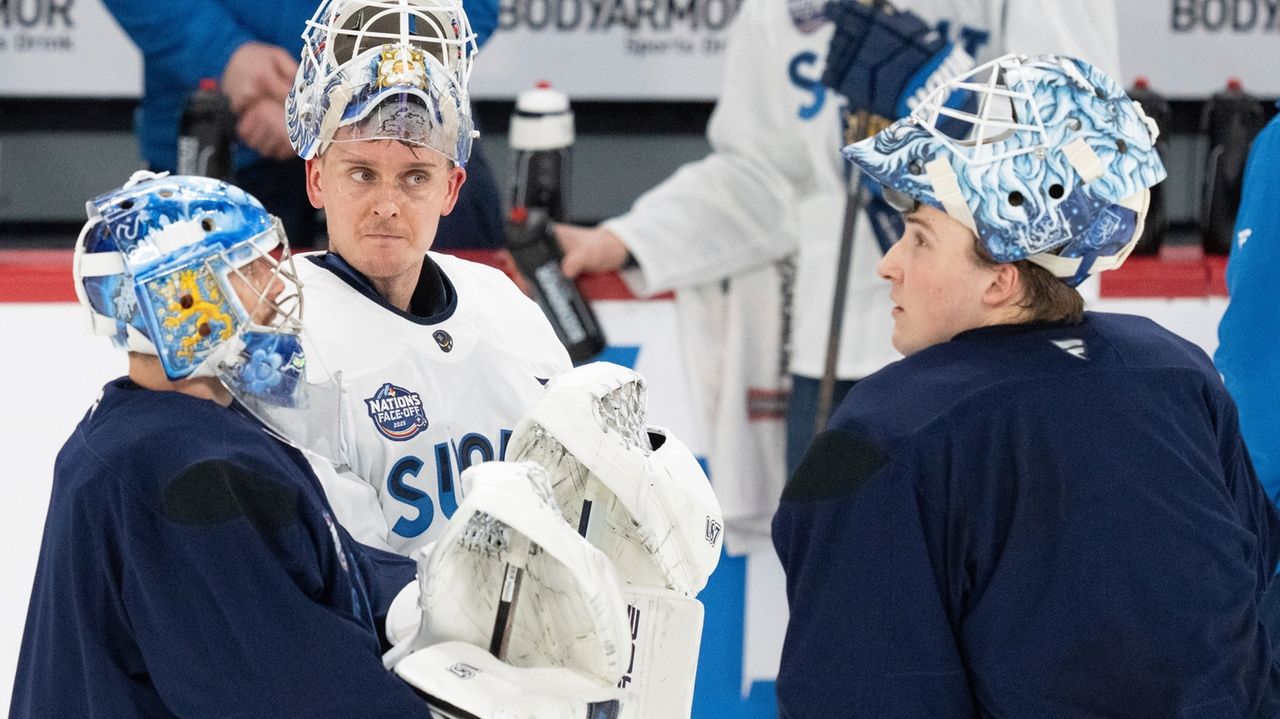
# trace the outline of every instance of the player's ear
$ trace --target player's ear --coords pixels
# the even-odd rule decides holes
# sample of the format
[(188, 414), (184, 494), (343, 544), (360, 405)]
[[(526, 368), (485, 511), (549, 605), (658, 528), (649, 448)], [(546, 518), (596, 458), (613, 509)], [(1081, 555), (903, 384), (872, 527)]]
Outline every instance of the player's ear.
[(983, 296), (984, 303), (993, 308), (1000, 308), (1016, 304), (1021, 301), (1023, 290), (1020, 270), (1012, 263), (998, 263), (990, 267), (989, 282)]
[(323, 161), (323, 156), (321, 155), (307, 160), (305, 164), (306, 184), (306, 188), (309, 200), (313, 207), (321, 210), (324, 206), (320, 169)]
[(461, 186), (464, 184), (466, 177), (466, 170), (454, 164), (449, 170), (445, 202), (441, 211), (442, 216), (450, 214), (456, 203)]

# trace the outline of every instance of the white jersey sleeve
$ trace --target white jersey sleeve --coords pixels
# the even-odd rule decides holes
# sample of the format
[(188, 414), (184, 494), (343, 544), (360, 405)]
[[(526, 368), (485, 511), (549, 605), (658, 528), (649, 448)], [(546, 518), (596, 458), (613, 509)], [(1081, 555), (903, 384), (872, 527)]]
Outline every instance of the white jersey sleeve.
[[(631, 288), (641, 295), (717, 282), (797, 252), (791, 368), (796, 375), (821, 376), (829, 325), (845, 199), (846, 166), (839, 152), (843, 140), (843, 99), (820, 83), (832, 30), (830, 23), (799, 29), (782, 0), (743, 0), (728, 39), (721, 92), (707, 132), (712, 152), (703, 159), (687, 165), (639, 198), (628, 213), (603, 223), (624, 241), (640, 268), (624, 273)], [(1115, 0), (904, 0), (898, 4), (932, 23), (946, 22), (950, 37), (982, 62), (1012, 51), (1030, 54), (1063, 53), (1078, 55), (1113, 75), (1119, 73)], [(857, 225), (838, 374), (843, 378), (861, 378), (898, 357), (890, 345), (891, 323), (888, 284), (875, 274), (882, 251), (864, 216)]]
[(308, 458), (330, 504), (338, 515), (340, 521), (351, 536), (363, 544), (386, 551), (396, 551), (388, 542), (388, 528), (382, 512), (376, 488), (346, 468), (339, 470), (321, 458), (309, 454)]
[[(765, 540), (784, 476), (781, 422), (752, 418), (751, 397), (784, 396), (777, 379), (784, 308), (790, 306), (789, 372), (814, 379), (823, 373), (846, 191), (841, 98), (820, 84), (832, 28), (828, 22), (806, 32), (794, 25), (785, 0), (743, 0), (730, 34), (720, 96), (707, 133), (713, 153), (686, 166), (642, 196), (627, 213), (604, 224), (622, 238), (640, 265), (625, 275), (637, 294), (677, 289), (686, 363), (691, 375), (707, 380), (695, 390), (711, 435), (710, 460), (725, 516), (736, 526), (760, 529)], [(1077, 54), (1112, 75), (1118, 71), (1115, 0), (905, 0), (896, 4), (933, 23), (947, 20), (949, 36), (982, 62), (1011, 51), (1033, 54), (1056, 52)], [(857, 225), (837, 373), (841, 379), (863, 378), (899, 357), (891, 345), (892, 324), (889, 285), (875, 274), (882, 252), (864, 216)], [(782, 284), (768, 262), (795, 251), (795, 276)]]
[(683, 166), (674, 175), (639, 198), (630, 212), (605, 224), (622, 239), (642, 267), (644, 273), (628, 273), (627, 280), (640, 295), (701, 283), (780, 258), (795, 250), (797, 198), (812, 189), (810, 161), (792, 115), (792, 106), (782, 98), (791, 93), (777, 58), (784, 52), (768, 22), (756, 17), (780, 0), (744, 1), (729, 33), (720, 98), (709, 123), (707, 136), (714, 151), (703, 159)]
[(306, 338), (309, 361), (320, 362), (329, 376), (340, 373), (346, 402), (344, 452), (348, 464), (322, 476), (328, 497), (340, 522), (360, 541), (406, 554), (436, 538), (463, 498), (458, 478), (470, 465), (503, 457), (514, 425), (542, 393), (543, 383), (572, 365), (541, 310), (498, 270), (449, 256), (430, 254), (448, 284), (449, 306), (428, 319), (400, 312), (351, 277), (303, 257), (298, 262), (298, 272), (306, 288)]

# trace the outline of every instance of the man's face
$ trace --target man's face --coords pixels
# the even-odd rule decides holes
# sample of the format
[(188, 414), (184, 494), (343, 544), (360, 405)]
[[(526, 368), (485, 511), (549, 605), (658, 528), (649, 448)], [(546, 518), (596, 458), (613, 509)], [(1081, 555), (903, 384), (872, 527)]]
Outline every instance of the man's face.
[[(371, 280), (387, 280), (411, 276), (416, 281), (424, 257), (433, 242), (440, 217), (451, 213), (466, 173), (435, 151), (392, 140), (368, 140), (349, 142), (334, 141), (320, 157), (307, 162), (307, 188), (312, 204), (326, 213), (330, 247)], [(335, 141), (344, 139), (345, 127), (335, 135)]]
[(974, 235), (963, 224), (938, 209), (922, 204), (905, 216), (906, 226), (903, 236), (886, 254), (877, 268), (878, 274), (891, 282), (890, 296), (895, 306), (892, 311), (894, 320), (893, 346), (906, 356), (949, 339), (962, 332), (984, 325), (992, 310), (982, 301), (996, 274), (995, 266), (980, 266), (973, 250)]
[(273, 264), (265, 258), (259, 258), (230, 273), (229, 278), (231, 285), (242, 305), (249, 314), (251, 323), (263, 326), (270, 325), (278, 313), (277, 299), (285, 287), (284, 282), (275, 271)]

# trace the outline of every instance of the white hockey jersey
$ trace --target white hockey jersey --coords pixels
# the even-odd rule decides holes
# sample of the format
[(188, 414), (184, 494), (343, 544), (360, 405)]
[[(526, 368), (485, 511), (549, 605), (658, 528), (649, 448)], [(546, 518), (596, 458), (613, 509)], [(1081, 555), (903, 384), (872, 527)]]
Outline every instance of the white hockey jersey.
[[(753, 398), (781, 394), (786, 382), (777, 369), (781, 338), (761, 328), (777, 327), (781, 288), (794, 287), (790, 317), (790, 372), (820, 378), (824, 364), (845, 199), (845, 163), (839, 152), (843, 142), (843, 100), (820, 83), (833, 26), (824, 20), (797, 27), (788, 5), (821, 7), (811, 0), (743, 0), (728, 39), (721, 93), (707, 131), (713, 151), (706, 158), (686, 165), (637, 200), (629, 212), (604, 224), (625, 242), (640, 266), (624, 275), (637, 295), (677, 289), (689, 376), (719, 379), (718, 389), (701, 391), (704, 418), (714, 418), (710, 467), (727, 520), (753, 520), (764, 534), (784, 477), (781, 420), (774, 414), (753, 412)], [(1118, 35), (1114, 0), (904, 0), (895, 4), (934, 22), (947, 19), (950, 37), (982, 61), (1010, 52), (1033, 54), (1053, 52), (1079, 56), (1118, 78)], [(840, 378), (863, 378), (898, 357), (891, 345), (890, 285), (874, 272), (882, 253), (864, 216), (858, 223), (837, 373)], [(780, 283), (772, 264), (794, 254), (795, 280)], [(723, 362), (725, 353), (740, 353), (745, 346), (753, 349), (743, 361)], [(722, 329), (713, 338), (689, 328), (735, 328), (741, 337)]]
[[(845, 196), (846, 164), (839, 152), (843, 142), (843, 100), (819, 82), (833, 28), (828, 21), (805, 33), (793, 22), (786, 0), (744, 0), (729, 34), (721, 93), (707, 131), (713, 153), (684, 167), (638, 199), (629, 212), (604, 224), (626, 243), (640, 267), (625, 276), (638, 296), (716, 282), (797, 252), (797, 265), (792, 372), (819, 378), (823, 368)], [(1056, 52), (1080, 57), (1118, 78), (1117, 18), (1113, 0), (905, 0), (894, 5), (914, 11), (928, 21), (948, 20), (950, 36), (984, 61), (1008, 52), (1035, 54)], [(864, 218), (859, 224), (838, 374), (843, 378), (862, 378), (893, 359), (888, 284), (874, 273), (881, 253)]]
[(344, 396), (343, 443), (347, 466), (331, 468), (312, 460), (338, 519), (358, 541), (404, 554), (437, 538), (461, 500), (459, 474), (473, 463), (503, 458), (512, 428), (540, 395), (545, 381), (572, 366), (567, 353), (539, 308), (497, 269), (445, 255), (429, 253), (445, 281), (446, 307), (430, 318), (417, 317), (392, 307), (341, 261), (318, 262), (322, 254), (299, 257), (296, 265), (304, 287), (307, 352), (331, 374), (340, 373)]

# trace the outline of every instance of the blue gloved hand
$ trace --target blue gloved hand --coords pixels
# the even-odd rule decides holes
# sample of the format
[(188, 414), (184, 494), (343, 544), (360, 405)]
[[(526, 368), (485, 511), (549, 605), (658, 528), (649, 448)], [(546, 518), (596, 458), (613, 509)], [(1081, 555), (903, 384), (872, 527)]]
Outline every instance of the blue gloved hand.
[(498, 0), (464, 0), (463, 6), (473, 31), (477, 37), (476, 41), (478, 47), (483, 47), (498, 26), (499, 4)]
[(825, 14), (835, 25), (822, 82), (848, 99), (850, 111), (866, 111), (890, 120), (906, 116), (933, 87), (973, 67), (973, 58), (912, 12), (896, 10), (881, 0), (833, 0), (826, 5)]

